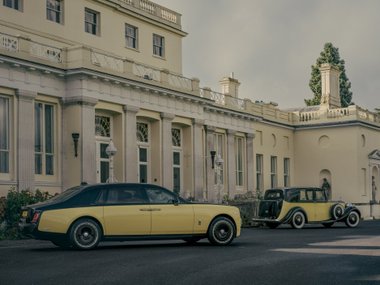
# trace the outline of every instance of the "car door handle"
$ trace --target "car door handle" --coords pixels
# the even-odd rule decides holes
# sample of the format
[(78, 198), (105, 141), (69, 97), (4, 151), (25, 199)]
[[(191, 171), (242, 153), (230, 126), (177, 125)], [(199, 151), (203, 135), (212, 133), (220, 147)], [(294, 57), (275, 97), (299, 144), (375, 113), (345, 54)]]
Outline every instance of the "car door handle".
[(161, 211), (161, 209), (159, 208), (152, 208), (151, 211)]
[(138, 210), (142, 211), (151, 211), (151, 209), (149, 208), (143, 208)]

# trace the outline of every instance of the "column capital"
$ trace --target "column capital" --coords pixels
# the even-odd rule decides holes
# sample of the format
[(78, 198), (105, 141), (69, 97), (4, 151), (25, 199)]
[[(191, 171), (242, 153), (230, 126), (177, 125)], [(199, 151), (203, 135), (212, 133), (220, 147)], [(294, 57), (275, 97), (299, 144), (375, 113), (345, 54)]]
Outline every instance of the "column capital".
[(135, 113), (139, 112), (140, 108), (132, 105), (124, 105), (123, 108), (124, 111), (130, 113)]
[(246, 138), (249, 139), (254, 139), (255, 138), (255, 134), (251, 133), (246, 133)]
[(216, 131), (216, 127), (207, 125), (206, 124), (205, 128), (207, 132), (208, 133), (212, 133)]
[(98, 102), (98, 99), (86, 96), (75, 96), (71, 97), (65, 98), (62, 99), (62, 103), (65, 105), (86, 105), (94, 107)]
[(193, 125), (199, 125), (197, 126), (204, 125), (205, 121), (206, 120), (202, 119), (193, 118), (192, 121)]
[(17, 97), (24, 100), (29, 100), (31, 101), (35, 99), (37, 95), (37, 92), (27, 90), (17, 89), (16, 92)]
[(169, 120), (173, 120), (175, 116), (175, 115), (170, 113), (162, 112), (161, 114), (160, 112), (160, 117), (163, 119)]

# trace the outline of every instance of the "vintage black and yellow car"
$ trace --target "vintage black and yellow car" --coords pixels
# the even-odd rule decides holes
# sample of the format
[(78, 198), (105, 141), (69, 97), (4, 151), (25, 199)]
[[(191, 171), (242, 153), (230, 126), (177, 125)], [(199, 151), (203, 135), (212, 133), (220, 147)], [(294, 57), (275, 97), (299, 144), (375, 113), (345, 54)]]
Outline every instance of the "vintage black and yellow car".
[(349, 227), (353, 228), (359, 225), (361, 215), (360, 210), (351, 204), (340, 201), (332, 201), (328, 200), (328, 196), (325, 190), (319, 188), (307, 187), (295, 187), (291, 188), (278, 188), (266, 190), (263, 200), (259, 203), (258, 215), (252, 221), (264, 223), (271, 228), (275, 228), (282, 224), (289, 224), (294, 228), (299, 229), (303, 228), (306, 223), (319, 223), (327, 227), (331, 227), (334, 223), (343, 222)]
[(239, 209), (231, 206), (191, 203), (166, 189), (155, 185), (142, 184), (116, 183), (112, 184), (83, 185), (66, 190), (61, 194), (45, 202), (27, 206), (22, 209), (19, 226), (23, 233), (36, 239), (49, 240), (57, 246), (70, 247), (81, 249), (91, 249), (96, 247), (100, 241), (116, 241), (154, 239), (182, 239), (188, 242), (193, 243), (206, 237), (214, 245), (229, 245), (235, 237), (240, 236), (241, 222)]

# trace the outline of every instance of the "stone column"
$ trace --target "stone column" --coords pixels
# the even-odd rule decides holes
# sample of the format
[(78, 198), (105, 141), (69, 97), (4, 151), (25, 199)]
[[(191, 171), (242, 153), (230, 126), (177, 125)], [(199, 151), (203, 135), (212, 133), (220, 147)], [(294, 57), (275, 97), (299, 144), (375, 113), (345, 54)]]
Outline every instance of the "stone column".
[(162, 125), (161, 139), (162, 161), (161, 167), (162, 171), (162, 185), (167, 188), (171, 190), (173, 189), (173, 161), (172, 138), (172, 131), (171, 133), (172, 125), (172, 121), (175, 117), (174, 114), (165, 113), (161, 113)]
[(228, 195), (233, 198), (235, 194), (236, 186), (236, 167), (235, 162), (235, 135), (236, 131), (232, 130), (227, 130), (227, 161), (225, 164), (225, 169), (227, 173), (227, 179)]
[(193, 170), (194, 176), (194, 196), (195, 200), (200, 201), (204, 199), (203, 194), (204, 187), (205, 183), (204, 174), (204, 162), (203, 158), (204, 156), (203, 149), (204, 141), (203, 143), (202, 133), (204, 122), (204, 120), (197, 119), (193, 119), (193, 166), (194, 172)]
[(34, 190), (35, 182), (35, 161), (34, 146), (35, 142), (34, 140), (35, 136), (34, 115), (34, 105), (37, 94), (36, 92), (18, 89), (16, 93), (18, 100), (18, 113), (17, 146), (17, 171), (18, 191), (27, 189)]
[(254, 181), (255, 177), (254, 168), (254, 161), (255, 161), (254, 157), (253, 144), (253, 140), (255, 137), (255, 135), (251, 133), (247, 133), (246, 136), (246, 166), (247, 164), (246, 171), (246, 179), (247, 191), (254, 191)]
[[(97, 99), (84, 96), (75, 96), (64, 99), (63, 118), (63, 145), (62, 149), (63, 153), (63, 181), (64, 189), (72, 186), (77, 185), (81, 182), (96, 183), (96, 153), (95, 130), (95, 106), (97, 103)], [(79, 133), (78, 150), (78, 157), (73, 156), (73, 148), (72, 133)]]
[(128, 105), (124, 105), (125, 117), (125, 140), (124, 138), (125, 144), (125, 175), (126, 182), (138, 182), (138, 162), (137, 149), (136, 126), (136, 115), (140, 108), (134, 106)]
[(210, 126), (206, 126), (206, 158), (207, 156), (206, 163), (206, 171), (207, 175), (206, 184), (206, 191), (204, 194), (204, 200), (208, 200), (210, 202), (217, 202), (216, 200), (215, 185), (215, 169), (212, 168), (212, 164), (210, 151), (211, 151), (215, 150), (214, 145), (214, 137), (215, 127)]

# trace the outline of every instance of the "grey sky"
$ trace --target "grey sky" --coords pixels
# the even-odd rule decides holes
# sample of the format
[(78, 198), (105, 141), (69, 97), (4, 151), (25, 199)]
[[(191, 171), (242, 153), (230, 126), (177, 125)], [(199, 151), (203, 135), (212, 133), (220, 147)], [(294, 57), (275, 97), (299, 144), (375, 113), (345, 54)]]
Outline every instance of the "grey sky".
[(232, 72), (241, 83), (239, 97), (254, 100), (273, 101), (279, 103), (280, 108), (305, 106), (303, 99), (313, 97), (308, 85), (311, 69), (326, 42), (332, 42), (334, 46), (339, 48), (340, 56), (346, 63), (346, 74), (352, 84), (353, 100), (357, 105), (370, 110), (380, 107), (380, 1), (375, 0), (202, 0), (152, 0), (157, 3), (182, 14), (182, 28), (190, 34), (183, 40), (183, 76), (199, 78), (201, 87), (210, 87), (215, 91), (220, 91), (219, 80)]

